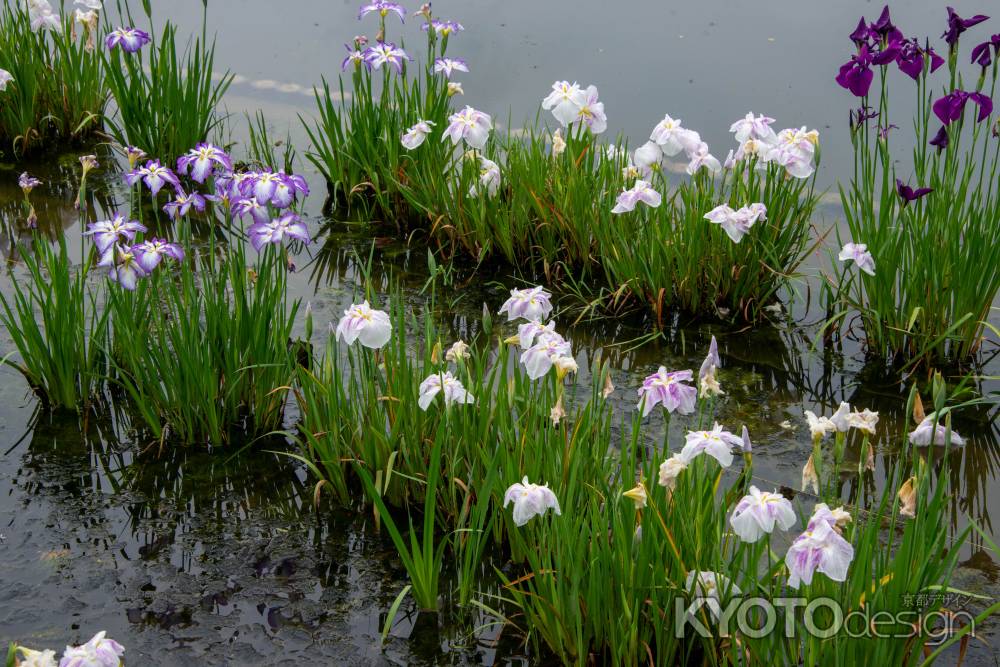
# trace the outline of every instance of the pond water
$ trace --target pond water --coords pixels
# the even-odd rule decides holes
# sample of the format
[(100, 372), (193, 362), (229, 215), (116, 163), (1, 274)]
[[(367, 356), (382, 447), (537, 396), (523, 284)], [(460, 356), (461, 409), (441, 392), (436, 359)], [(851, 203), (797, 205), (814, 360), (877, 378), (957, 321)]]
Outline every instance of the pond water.
[[(52, 415), (42, 412), (21, 377), (6, 368), (0, 371), (0, 544), (0, 640), (55, 647), (84, 640), (101, 628), (127, 646), (129, 665), (232, 664), (532, 664), (535, 660), (519, 640), (483, 619), (461, 623), (418, 616), (408, 600), (382, 652), (377, 645), (386, 612), (407, 579), (390, 541), (373, 530), (368, 516), (324, 505), (313, 509), (313, 482), (293, 459), (276, 452), (289, 447), (280, 437), (238, 453), (187, 448), (160, 454), (136, 438), (128, 414)], [(638, 139), (667, 111), (701, 131), (710, 145), (729, 146), (728, 124), (750, 109), (778, 117), (778, 124), (818, 127), (823, 137), (823, 185), (848, 176), (851, 152), (845, 124), (851, 101), (831, 80), (847, 49), (846, 36), (861, 13), (878, 13), (871, 3), (782, 2), (759, 5), (703, 2), (668, 8), (662, 3), (554, 3), (434, 2), (435, 14), (459, 19), (467, 28), (452, 50), (468, 60), (474, 76), (464, 77), (467, 102), (514, 120), (533, 117), (540, 98), (557, 77), (596, 84), (606, 102), (612, 129)], [(755, 473), (761, 485), (797, 488), (810, 445), (802, 410), (828, 413), (841, 400), (881, 412), (880, 437), (898, 433), (910, 383), (877, 364), (865, 363), (863, 350), (849, 334), (834, 344), (818, 338), (819, 313), (801, 297), (772, 324), (745, 330), (686, 320), (658, 340), (629, 344), (651, 331), (642, 320), (601, 320), (570, 326), (568, 337), (579, 352), (582, 385), (596, 356), (611, 360), (618, 404), (634, 408), (634, 389), (655, 367), (697, 368), (711, 334), (718, 336), (724, 367), (720, 378), (728, 394), (720, 410), (725, 423), (747, 423), (755, 440)], [(301, 0), (281, 6), (281, 21), (273, 20), (274, 2), (214, 0), (208, 6), (209, 27), (218, 31), (219, 63), (240, 75), (226, 100), (234, 115), (261, 107), (278, 135), (289, 129), (300, 153), (299, 167), (317, 192), (306, 204), (314, 245), (290, 280), (293, 296), (312, 302), (318, 339), (354, 298), (361, 278), (355, 254), (368, 255), (373, 236), (390, 233), (331, 220), (322, 214), (321, 178), (300, 158), (307, 145), (295, 116), (312, 112), (309, 87), (339, 70), (342, 43), (359, 31), (356, 3)], [(996, 537), (989, 509), (1000, 497), (1000, 433), (994, 407), (959, 412), (954, 426), (969, 442), (952, 460), (954, 533), (973, 519)], [(17, 176), (24, 167), (47, 183), (32, 195), (43, 229), (66, 234), (78, 260), (79, 220), (73, 205), (79, 151), (0, 170), (0, 214), (5, 224), (20, 215)], [(512, 280), (507, 269), (497, 269), (438, 293), (435, 313), (451, 336), (470, 338), (485, 304), (495, 312)], [(414, 309), (425, 305), (426, 250), (381, 237), (376, 244), (377, 281), (386, 290), (397, 280)], [(1000, 568), (975, 536), (963, 550), (956, 586), (997, 597)], [(938, 35), (945, 10), (922, 0), (895, 17), (908, 33)], [(94, 214), (101, 216), (124, 202), (120, 179), (112, 169), (101, 169), (93, 196)], [(158, 17), (179, 21), (183, 30), (200, 30), (202, 4), (199, 0), (153, 3)], [(995, 664), (992, 646), (973, 640), (966, 663)], [(980, 375), (1000, 376), (995, 341), (986, 347)], [(818, 217), (819, 229), (837, 223), (832, 202)], [(892, 453), (883, 441), (876, 481)], [(13, 347), (8, 334), (0, 330), (0, 357)], [(997, 391), (995, 381), (979, 380), (979, 392)], [(807, 270), (815, 274), (826, 261), (818, 255)], [(989, 9), (985, 3), (968, 3), (966, 13)], [(415, 19), (408, 19), (408, 40), (416, 37)], [(10, 294), (10, 278), (3, 274), (0, 289)], [(0, 250), (7, 258), (11, 245), (4, 237)], [(294, 405), (285, 420), (295, 423)]]

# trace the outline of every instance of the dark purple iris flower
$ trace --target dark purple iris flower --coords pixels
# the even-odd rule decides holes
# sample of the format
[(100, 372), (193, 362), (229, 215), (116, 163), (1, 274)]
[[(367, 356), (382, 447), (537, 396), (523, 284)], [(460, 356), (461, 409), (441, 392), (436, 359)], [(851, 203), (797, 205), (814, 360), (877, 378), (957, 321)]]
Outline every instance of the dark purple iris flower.
[(982, 22), (986, 21), (989, 17), (982, 15), (976, 15), (966, 19), (961, 18), (951, 6), (947, 7), (948, 15), (948, 29), (941, 35), (953, 50), (959, 39), (960, 34), (972, 27)]
[(932, 145), (938, 148), (938, 152), (947, 148), (949, 143), (949, 138), (946, 126), (942, 126), (933, 138), (928, 142)]
[(904, 38), (900, 30), (891, 22), (888, 5), (885, 5), (879, 18), (875, 23), (870, 25), (870, 32), (875, 33), (881, 39), (890, 43), (900, 41)]
[(992, 59), (991, 50), (1000, 56), (1000, 34), (991, 35), (991, 39), (976, 46), (972, 49), (970, 62), (979, 64), (984, 70), (992, 64)]
[(979, 92), (968, 92), (960, 90), (955, 90), (934, 102), (933, 109), (936, 116), (946, 125), (961, 118), (967, 102), (971, 101), (979, 107), (977, 122), (981, 122), (989, 116), (993, 108), (993, 104), (991, 98)]
[(896, 60), (898, 68), (916, 81), (925, 68), (925, 55), (930, 57), (929, 68), (930, 72), (934, 72), (944, 63), (944, 59), (935, 53), (928, 44), (925, 48), (921, 48), (916, 38), (909, 38), (898, 43), (898, 53)]
[(849, 124), (852, 129), (858, 128), (868, 120), (874, 118), (878, 118), (879, 112), (867, 106), (862, 106), (855, 110), (851, 110), (849, 113)]
[(864, 17), (861, 17), (855, 30), (851, 33), (850, 38), (858, 47), (869, 43), (872, 36), (872, 32), (868, 26)]
[(851, 60), (840, 67), (836, 80), (839, 85), (848, 90), (858, 97), (866, 97), (874, 76), (870, 68), (872, 61), (867, 45), (862, 45), (856, 55), (852, 56)]
[(890, 124), (887, 126), (879, 128), (879, 132), (880, 136), (883, 140), (887, 140), (889, 134), (892, 129), (898, 129), (898, 126), (894, 124)]
[(925, 196), (934, 190), (931, 188), (918, 188), (915, 190), (902, 182), (899, 178), (896, 179), (897, 189), (897, 193), (903, 201), (904, 208), (909, 202), (915, 201)]

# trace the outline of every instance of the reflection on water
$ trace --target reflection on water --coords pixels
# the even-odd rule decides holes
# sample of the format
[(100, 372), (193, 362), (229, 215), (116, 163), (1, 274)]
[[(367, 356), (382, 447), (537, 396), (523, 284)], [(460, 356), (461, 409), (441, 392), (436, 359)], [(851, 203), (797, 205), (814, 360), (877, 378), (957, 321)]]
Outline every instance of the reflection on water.
[[(377, 642), (387, 610), (405, 582), (405, 573), (389, 542), (372, 531), (365, 517), (331, 506), (313, 511), (313, 483), (294, 459), (275, 452), (288, 446), (280, 439), (256, 443), (235, 455), (192, 447), (159, 449), (118, 403), (110, 415), (50, 416), (40, 414), (17, 376), (0, 370), (0, 532), (7, 536), (0, 549), (12, 572), (0, 584), (0, 640), (16, 638), (48, 646), (77, 641), (104, 627), (132, 651), (158, 664), (180, 664), (197, 655), (212, 664), (294, 664), (305, 657), (339, 662), (380, 660)], [(640, 318), (624, 317), (571, 324), (573, 314), (559, 318), (578, 355), (580, 384), (587, 387), (598, 364), (609, 362), (616, 390), (610, 399), (624, 410), (634, 410), (636, 386), (659, 366), (697, 369), (712, 335), (717, 336), (724, 365), (719, 378), (728, 395), (720, 405), (720, 420), (729, 426), (747, 424), (754, 439), (754, 469), (761, 485), (797, 487), (810, 444), (802, 413), (805, 408), (829, 415), (841, 400), (880, 412), (875, 478), (845, 477), (844, 498), (870, 498), (881, 492), (886, 468), (896, 459), (909, 383), (877, 363), (865, 363), (863, 348), (848, 336), (827, 342), (802, 309), (767, 326), (737, 331), (711, 323), (686, 321), (649, 340), (650, 327)], [(495, 312), (512, 280), (506, 271), (455, 272), (429, 290), (426, 249), (390, 239), (372, 239), (365, 226), (348, 226), (325, 217), (316, 198), (308, 200), (307, 216), (317, 243), (295, 261), (300, 269), (288, 281), (295, 296), (312, 302), (318, 342), (367, 281), (380, 295), (398, 291), (413, 311), (432, 307), (444, 341), (482, 339), (483, 303)], [(516, 638), (503, 636), (483, 618), (428, 619), (407, 603), (390, 634), (387, 659), (403, 663), (528, 661)], [(957, 535), (971, 519), (996, 536), (989, 510), (1000, 493), (1000, 436), (994, 407), (982, 405), (957, 412), (954, 426), (969, 443), (950, 457), (952, 533)], [(74, 154), (27, 167), (47, 184), (31, 194), (44, 231), (51, 239), (64, 229), (73, 261), (79, 261), (79, 217), (73, 206), (79, 168)], [(103, 170), (91, 176), (87, 219), (103, 219), (127, 201), (110, 156)], [(994, 591), (999, 569), (974, 532), (962, 555), (964, 588)], [(13, 172), (0, 172), (0, 229), (19, 229), (21, 195)], [(995, 359), (985, 358), (980, 375), (997, 375)], [(664, 423), (656, 413), (649, 420), (656, 441)], [(979, 380), (976, 391), (996, 391), (996, 383)], [(10, 294), (10, 279), (3, 275), (0, 290)], [(0, 353), (11, 347), (8, 335), (2, 334)], [(146, 207), (143, 219), (155, 221), (153, 209)], [(682, 436), (683, 419), (670, 425)]]

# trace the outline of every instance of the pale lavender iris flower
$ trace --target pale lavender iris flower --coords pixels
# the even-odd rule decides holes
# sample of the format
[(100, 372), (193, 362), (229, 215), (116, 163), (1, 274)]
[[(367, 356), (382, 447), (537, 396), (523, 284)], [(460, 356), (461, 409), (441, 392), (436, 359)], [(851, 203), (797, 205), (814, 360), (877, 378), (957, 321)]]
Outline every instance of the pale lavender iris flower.
[(446, 78), (450, 79), (454, 71), (467, 72), (468, 74), (469, 70), (467, 63), (461, 59), (445, 58), (437, 58), (434, 62), (434, 73), (444, 73)]
[(779, 493), (762, 492), (755, 486), (750, 486), (749, 493), (738, 502), (730, 518), (730, 524), (742, 541), (749, 543), (757, 542), (763, 535), (772, 533), (776, 527), (786, 531), (796, 523), (796, 516), (791, 503)]
[(269, 209), (266, 204), (262, 204), (254, 197), (238, 199), (232, 203), (233, 210), (239, 217), (244, 218), (248, 215), (253, 219), (255, 224), (260, 225), (265, 225), (270, 222), (271, 218)]
[(8, 84), (14, 81), (14, 77), (6, 70), (0, 68), (0, 92), (6, 91)]
[(461, 23), (450, 20), (444, 20), (432, 19), (429, 23), (425, 23), (421, 26), (423, 31), (428, 31), (432, 29), (436, 35), (446, 37), (453, 33), (465, 30)]
[(490, 116), (467, 105), (462, 111), (452, 114), (449, 118), (449, 125), (443, 133), (442, 142), (450, 138), (454, 146), (464, 140), (467, 145), (475, 149), (481, 149), (485, 146), (492, 128), (492, 121)]
[(520, 354), (520, 362), (524, 367), (529, 378), (533, 380), (539, 379), (548, 373), (554, 366), (563, 364), (562, 360), (572, 359), (571, 347), (570, 343), (557, 334), (542, 337), (531, 347)]
[(660, 193), (653, 189), (647, 181), (637, 179), (632, 188), (624, 191), (619, 195), (616, 201), (616, 205), (612, 208), (611, 213), (618, 214), (633, 211), (638, 202), (642, 202), (654, 209), (661, 205), (662, 197)]
[(696, 457), (703, 453), (707, 454), (715, 458), (722, 467), (729, 467), (733, 461), (732, 447), (743, 448), (742, 438), (725, 430), (721, 425), (715, 424), (712, 430), (692, 431), (687, 433), (685, 444), (680, 453), (681, 457), (690, 462)]
[(777, 136), (771, 126), (775, 121), (775, 119), (763, 115), (755, 116), (752, 111), (743, 118), (732, 124), (730, 128), (730, 132), (734, 133), (735, 140), (741, 144), (749, 139), (753, 139), (767, 143), (773, 143), (777, 141)]
[(311, 242), (307, 227), (300, 219), (298, 215), (288, 211), (284, 215), (267, 223), (256, 223), (247, 230), (250, 242), (256, 251), (260, 252), (265, 244), (281, 244), (285, 238), (296, 239), (307, 245)]
[(413, 150), (423, 144), (427, 137), (432, 131), (434, 125), (433, 121), (420, 120), (408, 129), (401, 137), (401, 143), (403, 147), (409, 150)]
[(383, 0), (373, 0), (375, 1), (361, 7), (359, 11), (359, 21), (371, 13), (377, 13), (381, 18), (385, 18), (390, 12), (395, 14), (400, 18), (401, 22), (405, 22), (406, 11), (402, 6), (396, 3)]
[(872, 276), (875, 276), (875, 262), (873, 256), (868, 250), (866, 244), (858, 244), (851, 242), (844, 245), (838, 256), (839, 261), (854, 261), (858, 269)]
[(503, 507), (506, 508), (508, 504), (513, 503), (513, 519), (516, 526), (520, 527), (526, 524), (532, 517), (544, 515), (548, 509), (552, 509), (555, 515), (562, 515), (557, 498), (547, 485), (539, 485), (530, 483), (526, 475), (520, 483), (516, 483), (510, 486), (505, 493)]
[(838, 532), (836, 523), (832, 520), (833, 516), (823, 504), (817, 508), (827, 510), (814, 513), (805, 531), (793, 542), (786, 555), (785, 562), (789, 572), (788, 586), (797, 589), (803, 584), (810, 585), (816, 571), (824, 574), (833, 581), (842, 582), (846, 580), (849, 566), (854, 556), (854, 550), (851, 544)]
[(391, 319), (386, 312), (371, 308), (366, 299), (360, 304), (355, 304), (345, 311), (336, 328), (335, 333), (337, 341), (343, 340), (347, 345), (351, 345), (358, 340), (363, 346), (372, 349), (379, 349), (389, 342), (392, 330)]
[(111, 249), (113, 260), (110, 266), (108, 277), (125, 289), (131, 291), (135, 290), (140, 279), (148, 274), (139, 263), (137, 258), (131, 249), (117, 245)]
[(123, 646), (112, 639), (106, 637), (106, 631), (100, 631), (85, 644), (74, 647), (67, 646), (59, 663), (59, 667), (120, 667), (125, 650)]
[(507, 321), (522, 319), (532, 322), (539, 322), (549, 316), (553, 308), (551, 302), (551, 293), (547, 292), (541, 285), (526, 289), (510, 289), (510, 298), (500, 307), (499, 314), (507, 313)]
[(576, 82), (571, 84), (566, 81), (557, 81), (552, 86), (552, 91), (543, 99), (541, 107), (545, 110), (550, 110), (558, 122), (565, 127), (577, 119), (580, 107), (584, 104), (586, 97), (585, 93)]
[(714, 224), (719, 224), (732, 241), (738, 244), (741, 240), (750, 230), (757, 221), (766, 219), (766, 206), (759, 202), (742, 207), (735, 211), (726, 204), (718, 206), (703, 217)]
[(433, 400), (438, 394), (442, 394), (446, 407), (455, 404), (474, 404), (474, 397), (466, 390), (462, 383), (448, 371), (443, 373), (435, 373), (428, 376), (419, 386), (418, 406), (424, 411), (428, 409)]
[(391, 65), (398, 73), (402, 73), (403, 69), (403, 60), (412, 60), (403, 49), (399, 48), (393, 43), (380, 42), (370, 47), (364, 52), (365, 60), (372, 69), (376, 70), (380, 69), (383, 65)]
[(909, 435), (909, 440), (913, 445), (925, 447), (933, 444), (939, 446), (944, 446), (947, 444), (954, 446), (963, 446), (966, 442), (958, 433), (952, 430), (949, 435), (947, 427), (943, 424), (939, 423), (935, 424), (933, 414), (922, 420), (920, 424)]
[(583, 92), (577, 112), (576, 120), (586, 125), (593, 135), (598, 135), (606, 131), (607, 127), (607, 117), (604, 110), (604, 104), (599, 101), (599, 94), (597, 88), (591, 85)]
[(648, 416), (656, 405), (660, 405), (670, 413), (689, 414), (694, 413), (697, 391), (694, 386), (687, 384), (693, 380), (693, 373), (689, 370), (667, 372), (666, 367), (660, 366), (657, 372), (645, 378), (642, 387), (638, 389), (639, 405), (643, 412), (643, 417)]

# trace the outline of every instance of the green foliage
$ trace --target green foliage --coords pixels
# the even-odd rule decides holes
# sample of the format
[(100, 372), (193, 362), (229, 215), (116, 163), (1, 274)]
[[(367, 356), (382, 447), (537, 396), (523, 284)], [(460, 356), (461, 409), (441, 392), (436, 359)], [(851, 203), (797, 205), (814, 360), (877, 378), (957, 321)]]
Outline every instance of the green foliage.
[(28, 14), (21, 3), (10, 2), (0, 10), (0, 68), (8, 71), (14, 79), (0, 95), (0, 150), (21, 157), (51, 143), (84, 140), (101, 129), (108, 94), (104, 79), (102, 60), (93, 34), (85, 31), (77, 38), (70, 13), (64, 17), (62, 34), (46, 30), (35, 32), (31, 30)]

